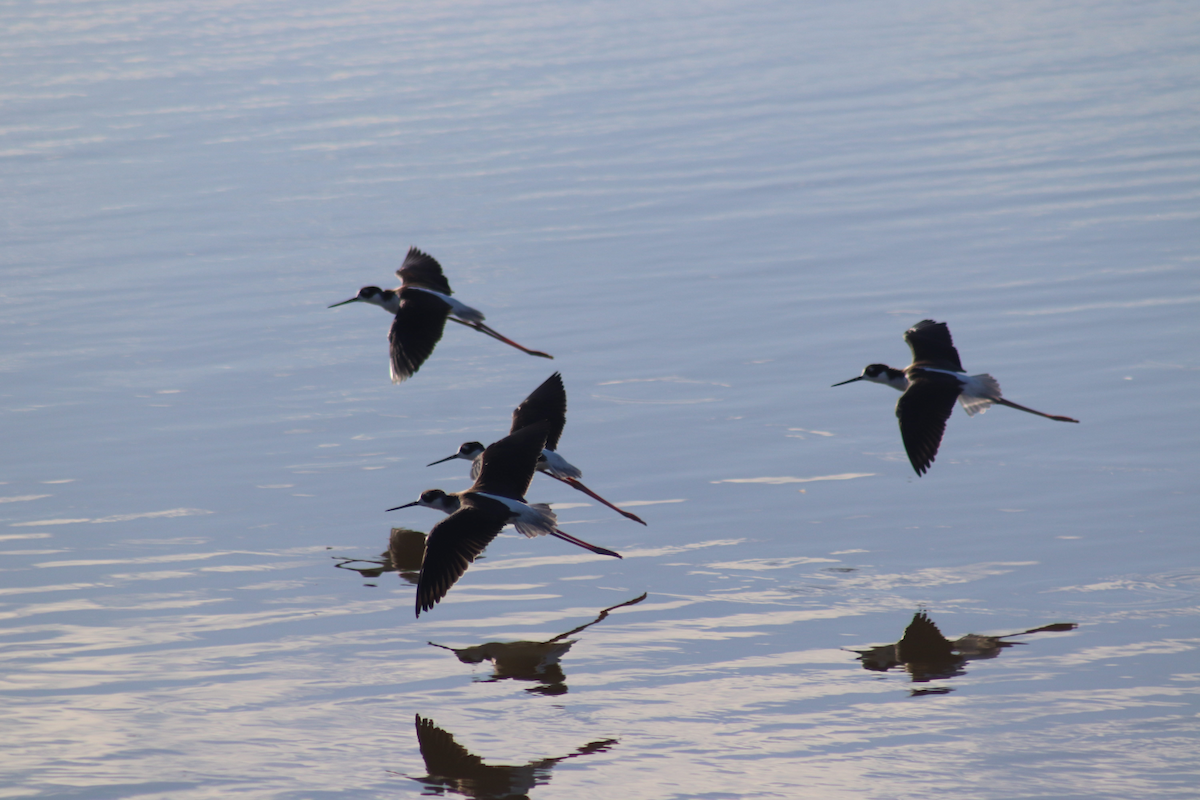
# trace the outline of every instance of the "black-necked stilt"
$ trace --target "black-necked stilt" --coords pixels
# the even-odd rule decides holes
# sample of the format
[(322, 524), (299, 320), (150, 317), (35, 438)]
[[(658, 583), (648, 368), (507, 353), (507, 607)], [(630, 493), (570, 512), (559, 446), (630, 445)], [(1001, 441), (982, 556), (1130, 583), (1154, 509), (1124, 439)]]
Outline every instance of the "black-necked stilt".
[(511, 523), (525, 536), (551, 535), (596, 553), (621, 558), (618, 553), (593, 545), (557, 529), (557, 518), (547, 504), (526, 504), (524, 497), (533, 476), (537, 459), (546, 441), (548, 423), (539, 423), (522, 429), (492, 444), (484, 451), (479, 476), (466, 491), (451, 493), (436, 489), (423, 492), (417, 501), (392, 508), (387, 511), (416, 506), (434, 508), (450, 515), (430, 530), (418, 584), (416, 608), (418, 617), (442, 599), (471, 563), (507, 524)]
[[(580, 469), (571, 464), (556, 451), (566, 420), (567, 399), (561, 375), (556, 371), (513, 410), (510, 434), (539, 422), (546, 422), (549, 426), (546, 444), (538, 461), (536, 469), (584, 493), (633, 521), (646, 525), (640, 517), (622, 509), (601, 497), (583, 484), (580, 480), (582, 473)], [(480, 457), (484, 451), (484, 446), (478, 442), (468, 442), (461, 445), (457, 453), (426, 465), (430, 466), (457, 458), (472, 461), (471, 478), (478, 478)]]
[(479, 800), (490, 798), (525, 798), (535, 787), (548, 784), (552, 768), (563, 760), (604, 752), (619, 742), (613, 738), (590, 742), (565, 756), (539, 759), (523, 765), (489, 765), (456, 741), (453, 735), (437, 726), (432, 719), (423, 718), (416, 714), (416, 732), (420, 750), (428, 775), (423, 777), (405, 776), (434, 791), (425, 794), (442, 795), (445, 790)]
[(862, 380), (885, 384), (904, 393), (895, 407), (905, 448), (911, 463), (918, 475), (923, 475), (935, 459), (947, 421), (957, 399), (969, 416), (984, 412), (991, 404), (998, 404), (1059, 421), (1078, 423), (1077, 419), (1043, 413), (1002, 398), (998, 382), (988, 374), (966, 375), (946, 324), (924, 319), (905, 332), (904, 337), (913, 354), (913, 363), (902, 370), (879, 364), (868, 365), (860, 376), (833, 385), (838, 386)]
[(503, 336), (483, 323), (484, 314), (451, 297), (452, 291), (439, 263), (431, 256), (412, 246), (397, 273), (403, 284), (396, 289), (383, 289), (373, 286), (363, 286), (355, 297), (328, 306), (332, 308), (354, 302), (363, 302), (376, 305), (393, 314), (395, 318), (389, 333), (392, 383), (399, 383), (412, 376), (428, 358), (442, 336), (447, 319), (475, 329), (524, 352), (539, 357), (554, 358), (546, 353), (529, 349)]

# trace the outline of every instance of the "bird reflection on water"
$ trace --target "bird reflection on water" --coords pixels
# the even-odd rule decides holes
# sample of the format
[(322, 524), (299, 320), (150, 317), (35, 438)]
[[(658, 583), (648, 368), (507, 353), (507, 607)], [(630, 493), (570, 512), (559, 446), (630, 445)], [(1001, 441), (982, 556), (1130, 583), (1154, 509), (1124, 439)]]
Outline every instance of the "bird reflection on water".
[(545, 695), (559, 695), (567, 693), (568, 689), (559, 661), (576, 641), (568, 638), (605, 619), (611, 611), (623, 607), (635, 605), (646, 599), (647, 593), (638, 597), (602, 610), (595, 619), (546, 641), (489, 642), (467, 648), (453, 648), (431, 642), (429, 645), (452, 651), (463, 664), (477, 664), (487, 660), (493, 663), (493, 676), (476, 682), (496, 682), (508, 679), (538, 683), (527, 692)]
[[(334, 567), (356, 571), (365, 578), (375, 578), (386, 572), (398, 572), (402, 579), (413, 585), (417, 584), (424, 555), (426, 535), (422, 532), (405, 528), (392, 528), (389, 536), (388, 549), (381, 554), (379, 560), (356, 559), (342, 558)], [(351, 566), (355, 564), (371, 564), (371, 567)]]
[(479, 800), (522, 800), (534, 787), (549, 783), (551, 769), (560, 762), (581, 756), (604, 752), (619, 742), (614, 739), (605, 739), (592, 742), (565, 756), (537, 760), (521, 766), (485, 765), (481, 759), (456, 742), (452, 734), (440, 728), (430, 719), (423, 718), (418, 714), (415, 719), (417, 739), (428, 775), (420, 778), (405, 776), (434, 791), (422, 793), (440, 795), (446, 790)]
[[(924, 611), (918, 611), (899, 642), (864, 650), (851, 650), (858, 653), (864, 669), (883, 672), (901, 665), (911, 675), (913, 683), (922, 683), (939, 679), (947, 679), (965, 674), (966, 661), (996, 658), (1003, 649), (1025, 643), (1005, 641), (1013, 637), (1045, 632), (1062, 632), (1077, 629), (1076, 623), (1058, 623), (1002, 636), (989, 636), (969, 634), (953, 641), (946, 638)], [(912, 696), (949, 693), (950, 687), (928, 689), (913, 689)]]

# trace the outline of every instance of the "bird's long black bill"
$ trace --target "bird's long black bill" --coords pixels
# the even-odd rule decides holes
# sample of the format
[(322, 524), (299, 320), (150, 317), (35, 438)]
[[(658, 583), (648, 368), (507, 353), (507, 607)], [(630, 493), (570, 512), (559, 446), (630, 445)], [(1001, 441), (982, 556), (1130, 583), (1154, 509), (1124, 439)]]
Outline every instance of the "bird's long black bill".
[(392, 511), (401, 509), (420, 505), (420, 501), (415, 501), (410, 503), (399, 506), (392, 508), (386, 509), (386, 511)]
[(359, 301), (359, 297), (355, 297), (344, 301), (333, 304), (326, 308), (332, 308), (340, 306)]
[(1078, 423), (1077, 419), (1064, 416), (1048, 414), (1025, 407), (1002, 398), (995, 398), (991, 402), (1044, 417), (1052, 420), (1059, 421)]
[(834, 387), (844, 385), (864, 379), (860, 374), (860, 376), (841, 382), (833, 384), (830, 388)]
[(570, 478), (563, 478), (556, 476), (552, 476), (561, 481), (586, 494), (594, 499), (625, 517), (641, 524), (647, 525), (647, 523), (639, 517), (631, 512), (626, 511), (622, 509), (598, 495), (576, 479)]
[(480, 322), (469, 322), (453, 317), (448, 317), (453, 321), (475, 329), (526, 353), (535, 356), (549, 359), (553, 359), (553, 356), (544, 352), (530, 349), (523, 346), (503, 336), (493, 329)]
[(550, 533), (557, 538), (588, 550), (596, 554), (622, 558), (620, 554), (610, 550), (592, 544), (557, 529)]
[(458, 457), (457, 453), (448, 457), (438, 460), (426, 465), (431, 466), (449, 461), (454, 459)]

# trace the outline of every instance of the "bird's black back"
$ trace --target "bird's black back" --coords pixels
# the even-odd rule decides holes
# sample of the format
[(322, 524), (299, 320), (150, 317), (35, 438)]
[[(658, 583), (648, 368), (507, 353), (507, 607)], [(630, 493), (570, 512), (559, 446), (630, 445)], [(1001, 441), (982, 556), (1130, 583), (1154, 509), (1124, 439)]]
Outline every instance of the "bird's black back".
[(534, 423), (488, 446), (481, 457), (481, 467), (479, 476), (468, 491), (491, 494), (519, 500), (524, 497), (536, 469), (537, 460), (545, 446), (549, 423), (543, 421)]
[(960, 372), (964, 371), (946, 323), (926, 319), (919, 322), (905, 332), (904, 338), (910, 347), (913, 355), (912, 365), (944, 369)]
[(959, 382), (952, 376), (941, 373), (930, 373), (913, 369), (909, 374), (910, 384), (897, 403), (896, 411), (906, 452), (915, 471), (922, 476), (934, 460), (944, 433), (946, 422), (950, 416), (961, 390)]
[(507, 517), (473, 505), (465, 501), (461, 508), (433, 527), (428, 537), (416, 594), (416, 614), (430, 610), (443, 598), (476, 558), (497, 535), (507, 522)]
[(392, 375), (393, 382), (398, 383), (412, 376), (429, 357), (442, 336), (451, 309), (447, 303), (435, 295), (414, 288), (402, 288), (400, 292), (400, 305), (389, 333)]
[(439, 292), (448, 296), (453, 294), (439, 262), (431, 256), (415, 247), (411, 247), (402, 265), (396, 272), (403, 285), (412, 285), (424, 287)]
[(544, 421), (548, 424), (545, 449), (556, 450), (565, 424), (567, 402), (565, 389), (560, 373), (555, 372), (513, 410), (510, 433), (514, 433), (537, 422)]

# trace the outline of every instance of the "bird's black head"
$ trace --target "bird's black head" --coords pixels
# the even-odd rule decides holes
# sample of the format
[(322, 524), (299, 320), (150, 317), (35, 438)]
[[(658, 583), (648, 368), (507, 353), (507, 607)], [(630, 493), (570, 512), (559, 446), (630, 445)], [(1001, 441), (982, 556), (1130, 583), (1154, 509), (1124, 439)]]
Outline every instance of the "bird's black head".
[(385, 292), (377, 286), (364, 286), (359, 291), (356, 296), (344, 301), (330, 305), (329, 308), (333, 308), (355, 302), (365, 302), (378, 305), (382, 304)]
[(463, 443), (460, 447), (457, 453), (458, 457), (472, 460), (484, 452), (486, 448), (482, 443), (474, 441)]
[(882, 375), (886, 375), (890, 369), (887, 365), (881, 364), (871, 364), (864, 368), (864, 369), (861, 377), (872, 380), (877, 378)]
[(485, 446), (478, 442), (467, 442), (462, 444), (458, 450), (452, 455), (431, 463), (426, 466), (430, 466), (456, 459), (462, 459), (472, 461), (484, 452)]
[(437, 489), (431, 489), (421, 493), (420, 498), (420, 503), (426, 505), (434, 505), (445, 499), (447, 495), (443, 490)]
[(894, 385), (902, 391), (904, 387), (892, 383), (898, 378), (903, 382), (903, 374), (883, 364), (871, 364), (864, 368), (860, 376), (832, 385), (839, 386), (862, 380)]

